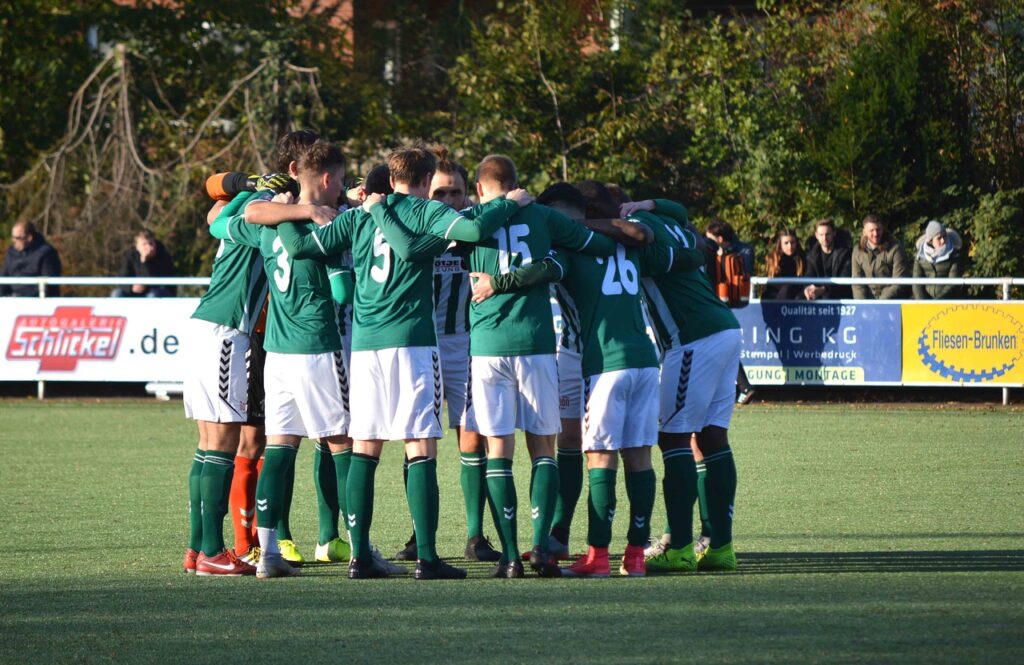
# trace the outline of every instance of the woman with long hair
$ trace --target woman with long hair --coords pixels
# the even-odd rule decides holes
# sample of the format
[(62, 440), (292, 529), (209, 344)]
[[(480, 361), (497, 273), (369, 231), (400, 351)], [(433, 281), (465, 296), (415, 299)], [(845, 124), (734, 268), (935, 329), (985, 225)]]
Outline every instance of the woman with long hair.
[[(796, 233), (792, 228), (784, 228), (777, 233), (774, 247), (768, 254), (765, 261), (767, 277), (800, 277), (806, 274), (806, 257)], [(762, 295), (762, 299), (787, 300), (794, 300), (803, 299), (804, 286), (796, 284), (770, 285), (766, 286)]]

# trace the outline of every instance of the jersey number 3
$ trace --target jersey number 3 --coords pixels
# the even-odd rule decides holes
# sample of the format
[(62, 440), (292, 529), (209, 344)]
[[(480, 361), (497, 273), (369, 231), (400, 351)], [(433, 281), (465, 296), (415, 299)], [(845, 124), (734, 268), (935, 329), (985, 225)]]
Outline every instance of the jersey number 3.
[[(602, 283), (602, 293), (606, 295), (620, 295), (624, 291), (631, 295), (636, 295), (638, 291), (638, 273), (636, 265), (625, 256), (625, 247), (618, 245), (614, 256), (608, 258), (608, 263)], [(596, 259), (600, 262), (604, 259)]]
[(283, 293), (287, 291), (289, 286), (291, 274), (291, 264), (287, 251), (283, 246), (280, 237), (275, 237), (272, 246), (277, 266), (274, 271), (273, 275), (275, 284), (278, 290)]

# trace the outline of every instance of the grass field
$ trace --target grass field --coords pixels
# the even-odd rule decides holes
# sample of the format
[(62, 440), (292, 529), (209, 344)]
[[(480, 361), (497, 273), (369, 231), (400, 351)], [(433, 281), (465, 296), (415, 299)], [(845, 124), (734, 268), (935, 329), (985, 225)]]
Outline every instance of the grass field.
[[(436, 583), (399, 579), (349, 582), (343, 565), (306, 567), (299, 578), (276, 580), (194, 578), (180, 573), (185, 537), (185, 478), (195, 444), (194, 426), (182, 417), (180, 404), (145, 401), (0, 401), (0, 498), (7, 532), (0, 545), (0, 662), (377, 662), (568, 663), (755, 662), (1016, 662), (1024, 651), (1024, 411), (771, 405), (739, 409), (731, 432), (740, 476), (735, 529), (739, 573), (599, 580), (488, 580), (483, 564), (471, 564), (469, 581)], [(373, 539), (386, 554), (398, 549), (411, 531), (402, 489), (400, 445), (389, 446), (378, 474)], [(443, 556), (460, 557), (465, 538), (454, 443), (447, 439), (440, 457), (442, 525), (437, 539)], [(292, 525), (301, 549), (311, 555), (316, 529), (309, 443), (299, 453)], [(586, 510), (581, 501), (572, 548), (583, 550)], [(516, 465), (521, 501), (525, 498), (529, 466), (521, 458)], [(622, 550), (626, 523), (617, 523), (612, 551)], [(530, 532), (525, 519), (519, 531), (524, 542)], [(660, 505), (653, 524), (664, 524)]]

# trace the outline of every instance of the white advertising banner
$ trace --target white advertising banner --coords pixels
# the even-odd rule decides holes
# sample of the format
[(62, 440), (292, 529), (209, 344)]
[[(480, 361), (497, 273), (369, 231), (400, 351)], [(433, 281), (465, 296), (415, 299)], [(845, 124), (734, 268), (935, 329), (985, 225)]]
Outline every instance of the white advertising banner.
[(183, 381), (187, 370), (181, 354), (188, 343), (189, 320), (198, 303), (198, 298), (54, 298), (48, 299), (0, 298), (0, 381), (59, 381), (174, 382)]

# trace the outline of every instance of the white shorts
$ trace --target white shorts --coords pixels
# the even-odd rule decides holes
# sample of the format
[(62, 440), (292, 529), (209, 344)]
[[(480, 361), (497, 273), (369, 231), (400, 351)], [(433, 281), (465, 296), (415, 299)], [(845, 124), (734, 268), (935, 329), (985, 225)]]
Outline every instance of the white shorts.
[(267, 352), (264, 371), (265, 393), (265, 427), (267, 435), (296, 435), (315, 439), (346, 434), (349, 426), (349, 387), (348, 368), (342, 351), (317, 354), (290, 354)]
[(449, 335), (437, 334), (438, 349), (440, 357), (444, 396), (447, 403), (449, 428), (465, 426), (466, 422), (467, 398), (469, 382), (470, 365), (469, 350), (469, 333), (458, 333)]
[(471, 359), (472, 390), (474, 410), (479, 432), (486, 436), (505, 436), (514, 433), (516, 428), (538, 435), (556, 435), (561, 430), (557, 400), (558, 378), (556, 358), (554, 354), (523, 356), (476, 356)]
[(557, 351), (558, 386), (559, 394), (559, 409), (561, 419), (579, 419), (582, 411), (583, 380), (581, 366), (581, 357), (580, 353), (559, 345)]
[(395, 440), (440, 438), (443, 434), (440, 419), (443, 394), (440, 361), (437, 347), (402, 347), (352, 352), (352, 381), (357, 388), (351, 395), (352, 422), (349, 433), (352, 438), (362, 440)]
[(610, 451), (654, 445), (658, 437), (658, 408), (659, 370), (655, 367), (615, 370), (584, 378), (585, 402), (582, 430), (582, 447), (584, 451)]
[(738, 369), (741, 337), (738, 329), (722, 331), (682, 346), (669, 349), (662, 357), (660, 400), (660, 431), (668, 433), (682, 433), (699, 432), (708, 426), (729, 427), (735, 400), (735, 384)]
[(248, 418), (248, 377), (246, 357), (250, 344), (249, 336), (236, 329), (198, 319), (190, 319), (189, 345), (184, 359), (189, 370), (183, 386), (183, 400), (186, 417), (201, 421), (220, 423), (245, 422)]

